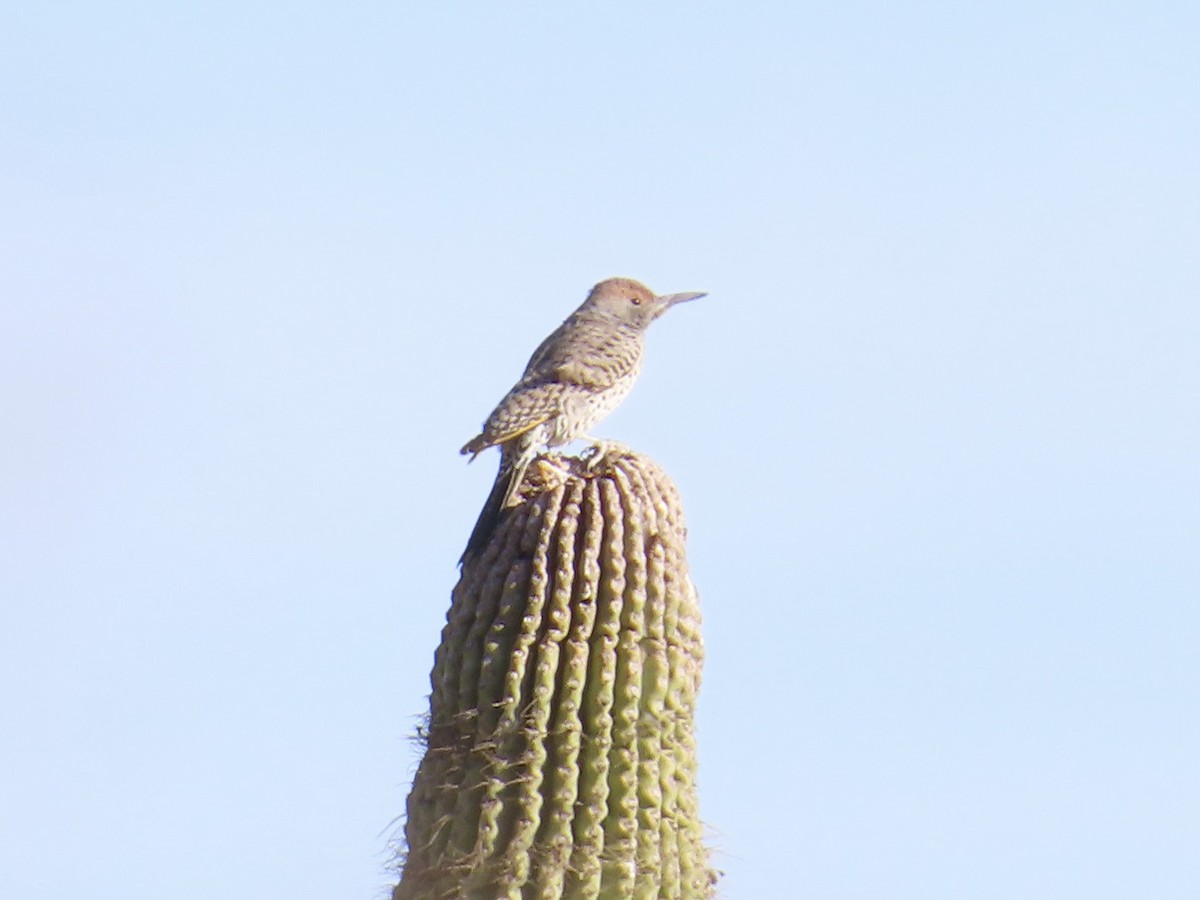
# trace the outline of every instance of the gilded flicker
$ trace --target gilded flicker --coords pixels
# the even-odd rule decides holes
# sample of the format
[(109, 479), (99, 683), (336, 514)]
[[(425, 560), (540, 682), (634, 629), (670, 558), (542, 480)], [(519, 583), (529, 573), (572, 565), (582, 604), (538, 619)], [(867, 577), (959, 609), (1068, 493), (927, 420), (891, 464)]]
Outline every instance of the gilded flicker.
[(463, 561), (485, 542), (502, 510), (513, 502), (529, 464), (542, 450), (587, 437), (588, 430), (615, 409), (629, 393), (641, 371), (646, 328), (673, 305), (705, 296), (699, 292), (656, 295), (642, 283), (628, 278), (612, 278), (595, 285), (583, 303), (533, 352), (523, 375), (488, 416), (481, 433), (460, 449), (473, 457), (492, 445), (501, 447), (501, 461), (497, 478), (463, 555)]

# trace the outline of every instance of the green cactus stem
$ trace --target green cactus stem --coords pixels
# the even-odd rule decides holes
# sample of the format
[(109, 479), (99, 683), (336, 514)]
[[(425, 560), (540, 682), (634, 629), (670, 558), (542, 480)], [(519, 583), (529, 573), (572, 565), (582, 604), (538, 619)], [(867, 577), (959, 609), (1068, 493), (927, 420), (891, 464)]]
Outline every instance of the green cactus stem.
[(425, 752), (408, 799), (403, 871), (392, 900), (436, 900), (447, 898), (711, 898), (716, 875), (710, 867), (697, 805), (694, 713), (703, 657), (697, 594), (686, 569), (684, 522), (677, 490), (653, 462), (624, 448), (588, 462), (550, 454), (537, 459), (526, 475), (519, 504), (504, 513), (484, 549), (466, 560), (435, 658)]

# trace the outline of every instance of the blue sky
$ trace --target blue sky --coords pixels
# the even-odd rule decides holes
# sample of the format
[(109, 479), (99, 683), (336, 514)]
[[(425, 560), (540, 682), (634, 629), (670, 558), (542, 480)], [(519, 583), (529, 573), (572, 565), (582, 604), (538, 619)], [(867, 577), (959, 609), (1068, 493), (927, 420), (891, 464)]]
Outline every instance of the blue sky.
[(0, 715), (0, 884), (20, 898), (379, 898), (387, 885), (387, 843), (417, 760), (411, 741), (462, 546), (495, 470), (491, 455), (468, 467), (457, 453), (545, 336), (601, 277), (629, 274), (661, 291), (708, 290), (655, 325), (638, 389), (598, 432), (649, 453), (677, 479), (689, 514), (691, 562), (704, 607), (708, 661), (700, 708), (701, 800), (729, 898), (1194, 898), (1200, 826), (1200, 361), (1200, 8), (1191, 3), (506, 4), (115, 4), (29, 4), (5, 13), (0, 39)]

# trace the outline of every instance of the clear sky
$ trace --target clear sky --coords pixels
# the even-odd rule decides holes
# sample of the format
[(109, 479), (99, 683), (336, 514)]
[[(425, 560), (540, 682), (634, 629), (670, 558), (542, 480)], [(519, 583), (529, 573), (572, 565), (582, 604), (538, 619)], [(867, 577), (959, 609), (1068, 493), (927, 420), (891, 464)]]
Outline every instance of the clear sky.
[(495, 453), (468, 467), (458, 452), (546, 334), (606, 275), (632, 275), (660, 291), (710, 291), (653, 326), (644, 378), (598, 433), (653, 455), (680, 484), (689, 518), (691, 561), (705, 611), (708, 660), (700, 710), (701, 799), (728, 897), (921, 900), (1195, 899), (1200, 876), (1200, 11), (1196, 2), (476, 4), (136, 3), (11, 3), (0, 31), (0, 886), (20, 900), (319, 900), (383, 896), (389, 846), (417, 757), (411, 742), (460, 551), (494, 473)]

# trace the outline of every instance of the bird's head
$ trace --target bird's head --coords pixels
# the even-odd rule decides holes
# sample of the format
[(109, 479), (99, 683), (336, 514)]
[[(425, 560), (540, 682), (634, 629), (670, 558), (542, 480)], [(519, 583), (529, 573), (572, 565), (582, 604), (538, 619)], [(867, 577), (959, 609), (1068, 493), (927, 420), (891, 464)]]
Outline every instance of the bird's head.
[(593, 288), (579, 311), (593, 312), (644, 329), (673, 305), (706, 296), (704, 292), (693, 292), (657, 295), (643, 284), (633, 279), (618, 277), (602, 281)]

